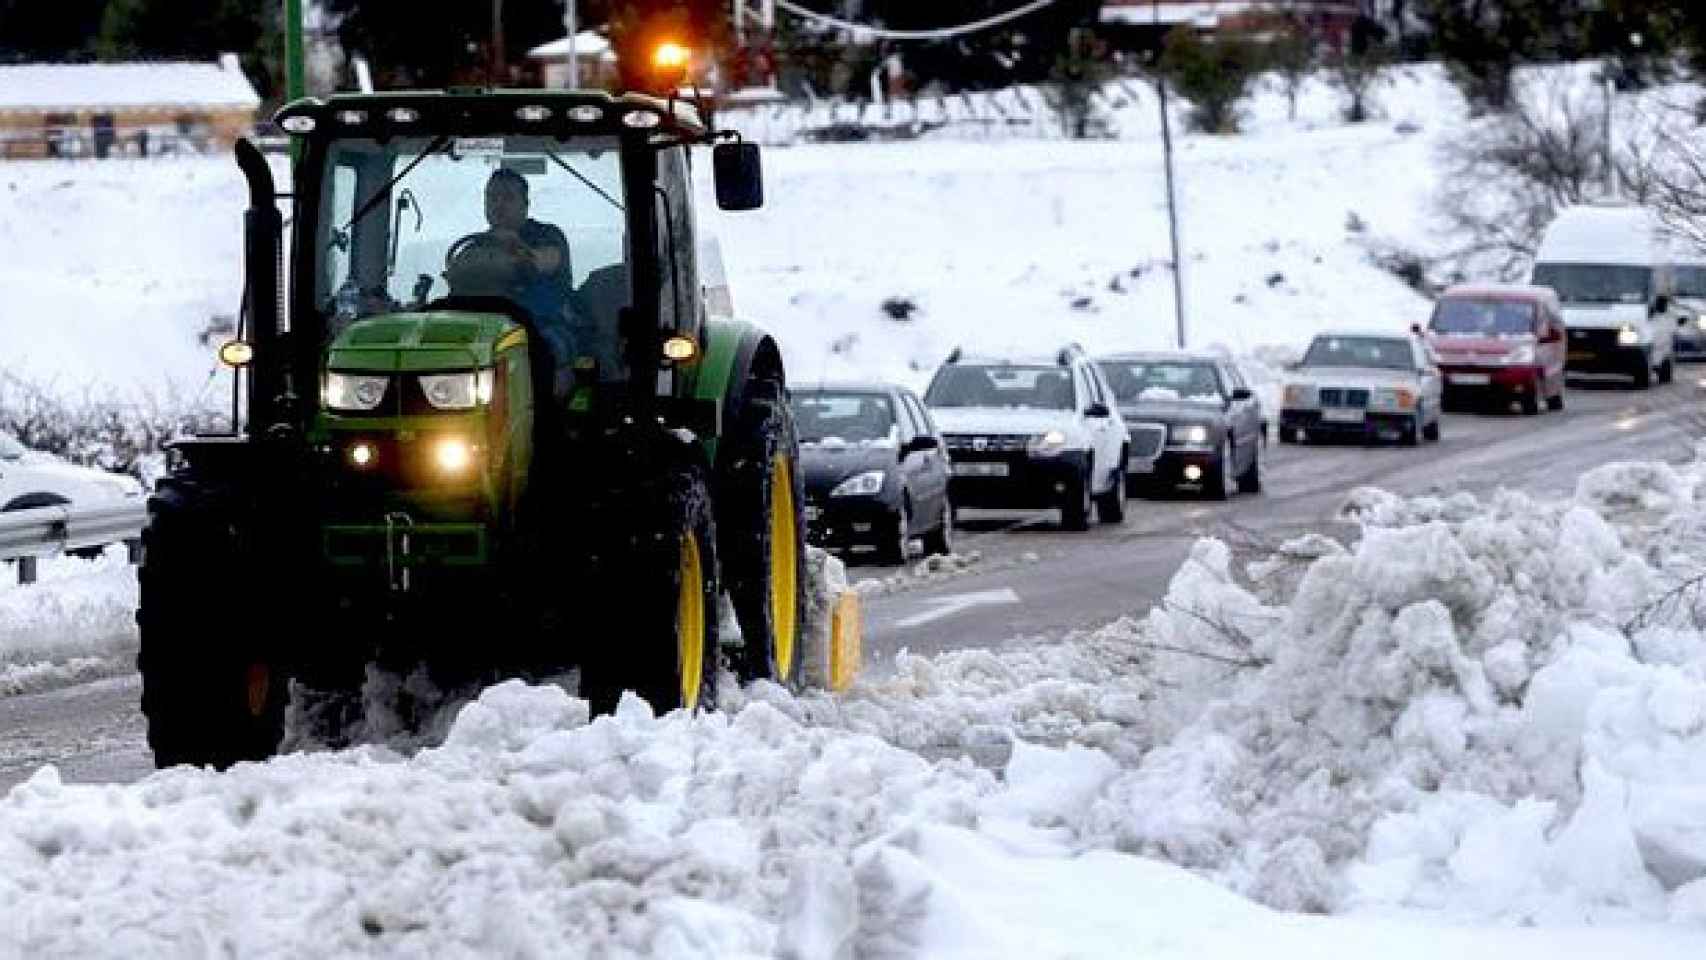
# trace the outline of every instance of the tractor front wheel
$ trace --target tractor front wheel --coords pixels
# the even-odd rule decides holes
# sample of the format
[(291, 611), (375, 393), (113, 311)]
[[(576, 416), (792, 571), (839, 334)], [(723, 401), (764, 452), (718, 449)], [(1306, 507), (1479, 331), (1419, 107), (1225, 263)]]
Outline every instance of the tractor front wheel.
[(717, 606), (719, 591), (716, 534), (706, 473), (683, 452), (639, 493), (644, 500), (634, 515), (646, 518), (630, 535), (608, 580), (629, 601), (618, 606), (601, 642), (588, 653), (582, 665), (580, 691), (595, 714), (612, 712), (624, 690), (631, 690), (648, 702), (658, 716), (678, 708), (693, 710), (714, 705), (719, 665)]
[(755, 383), (733, 430), (723, 438), (717, 505), (724, 578), (742, 635), (742, 643), (731, 660), (742, 682), (766, 678), (794, 690), (800, 687), (799, 640), (805, 617), (807, 570), (802, 508), (804, 501), (803, 480), (798, 468), (798, 442), (792, 413), (779, 382), (764, 379)]
[(163, 479), (150, 503), (151, 522), (143, 532), (144, 556), (138, 572), (140, 601), (137, 617), (140, 634), (138, 665), (142, 679), (141, 707), (147, 721), (147, 739), (159, 768), (188, 763), (223, 769), (240, 761), (266, 759), (276, 751), (283, 734), (289, 679), (263, 651), (244, 646), (242, 634), (231, 636), (232, 627), (254, 618), (237, 591), (230, 588), (233, 572), (251, 565), (241, 554), (236, 522), (226, 498), (210, 487), (180, 478)]

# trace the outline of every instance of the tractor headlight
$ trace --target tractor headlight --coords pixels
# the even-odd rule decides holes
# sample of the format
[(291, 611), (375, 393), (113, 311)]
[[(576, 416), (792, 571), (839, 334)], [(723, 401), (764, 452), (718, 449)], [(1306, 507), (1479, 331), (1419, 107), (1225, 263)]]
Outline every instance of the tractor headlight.
[(433, 459), (441, 472), (452, 475), (461, 474), (467, 470), (474, 458), (474, 451), (468, 441), (460, 437), (444, 437), (436, 442), (433, 452)]
[(1038, 435), (1032, 437), (1029, 443), (1029, 452), (1035, 454), (1046, 456), (1051, 456), (1057, 454), (1063, 450), (1067, 443), (1067, 436), (1062, 430), (1051, 430), (1046, 433)]
[(493, 372), (489, 369), (449, 374), (421, 375), (418, 379), (426, 399), (436, 410), (465, 410), (490, 403), (493, 390)]
[(322, 394), (325, 406), (334, 410), (359, 411), (370, 411), (378, 407), (385, 397), (389, 383), (388, 376), (328, 372), (324, 380)]
[(851, 496), (867, 496), (876, 494), (881, 490), (886, 479), (886, 473), (882, 470), (872, 470), (852, 476), (839, 484), (832, 492), (832, 497)]
[(1169, 434), (1172, 445), (1198, 447), (1207, 446), (1209, 438), (1209, 429), (1202, 425), (1175, 425), (1170, 428)]

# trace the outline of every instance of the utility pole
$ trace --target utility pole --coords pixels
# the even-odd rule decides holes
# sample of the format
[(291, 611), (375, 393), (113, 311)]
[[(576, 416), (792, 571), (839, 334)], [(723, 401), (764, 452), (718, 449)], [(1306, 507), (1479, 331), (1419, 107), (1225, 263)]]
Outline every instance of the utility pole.
[(503, 0), (492, 0), (491, 43), (491, 62), (488, 72), (488, 82), (494, 86), (502, 85), (505, 79), (506, 63), (503, 23)]
[[(1167, 95), (1167, 82), (1158, 57), (1156, 63), (1156, 86), (1158, 94), (1163, 147), (1165, 176), (1172, 258), (1177, 349), (1186, 349), (1187, 339), (1183, 280), (1184, 262), (1180, 248), (1179, 223), (1175, 188), (1173, 158)], [(1159, 0), (1153, 0), (1153, 21), (1160, 32)]]
[(578, 30), (578, 0), (567, 0), (565, 7), (564, 21), (568, 42), (567, 87), (571, 89), (578, 89), (580, 85), (577, 43), (576, 39)]

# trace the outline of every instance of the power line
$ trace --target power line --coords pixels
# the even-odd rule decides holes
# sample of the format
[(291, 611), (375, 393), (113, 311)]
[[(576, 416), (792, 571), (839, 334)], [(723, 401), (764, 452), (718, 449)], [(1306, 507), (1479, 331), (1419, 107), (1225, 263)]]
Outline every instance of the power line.
[(1017, 19), (1054, 4), (1058, 0), (1035, 0), (1015, 9), (976, 22), (949, 27), (924, 30), (894, 30), (870, 26), (833, 17), (808, 9), (790, 0), (774, 0), (775, 6), (802, 19), (851, 31), (876, 39), (911, 40), (939, 40), (976, 32)]

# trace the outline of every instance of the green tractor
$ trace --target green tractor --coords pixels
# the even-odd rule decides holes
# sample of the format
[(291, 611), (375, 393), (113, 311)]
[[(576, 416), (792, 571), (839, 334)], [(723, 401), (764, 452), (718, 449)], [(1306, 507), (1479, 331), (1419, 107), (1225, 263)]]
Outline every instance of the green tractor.
[[(268, 160), (247, 140), (236, 146), (252, 203), (245, 216), (245, 302), (239, 337), (221, 353), (239, 372), (233, 435), (181, 440), (151, 502), (140, 579), (142, 706), (156, 763), (226, 765), (279, 750), (291, 688), (324, 707), (331, 741), (359, 721), (361, 684), (371, 663), (474, 683), (580, 671), (580, 694), (605, 712), (629, 689), (661, 711), (710, 705), (725, 652), (735, 676), (799, 687), (811, 637), (798, 453), (781, 353), (771, 335), (716, 308), (702, 277), (691, 168), (697, 147), (709, 146), (719, 207), (748, 211), (763, 202), (758, 147), (712, 130), (692, 106), (644, 95), (562, 91), (456, 91), (338, 95), (289, 103), (275, 119), (296, 137), (292, 193), (277, 194)], [(719, 644), (719, 609), (725, 593), (741, 630), (738, 647)], [(280, 201), (289, 200), (289, 252)]]

